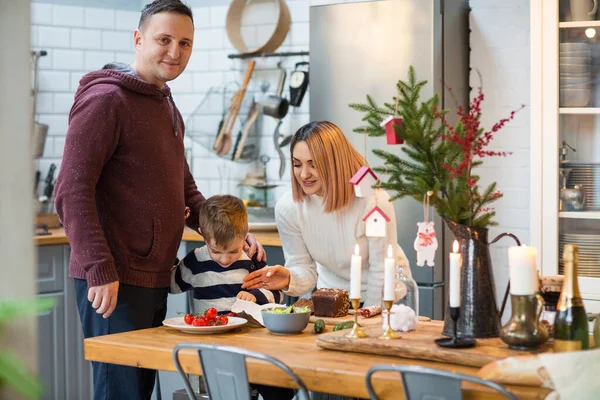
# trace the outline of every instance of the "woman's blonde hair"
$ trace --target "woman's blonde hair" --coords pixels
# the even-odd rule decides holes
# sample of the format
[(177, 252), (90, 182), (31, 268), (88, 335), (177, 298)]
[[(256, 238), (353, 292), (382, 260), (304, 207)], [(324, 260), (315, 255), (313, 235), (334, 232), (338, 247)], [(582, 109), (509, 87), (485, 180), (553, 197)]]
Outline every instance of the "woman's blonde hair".
[[(354, 196), (354, 187), (348, 182), (352, 177), (365, 163), (364, 159), (351, 144), (337, 125), (327, 121), (318, 121), (306, 124), (297, 131), (292, 138), (290, 146), (291, 161), (293, 166), (294, 162), (293, 152), (295, 145), (300, 142), (306, 142), (310, 152), (314, 166), (322, 182), (322, 195), (325, 205), (324, 212), (330, 213), (341, 209), (348, 205)], [(292, 192), (294, 201), (303, 202), (307, 196), (292, 172)]]

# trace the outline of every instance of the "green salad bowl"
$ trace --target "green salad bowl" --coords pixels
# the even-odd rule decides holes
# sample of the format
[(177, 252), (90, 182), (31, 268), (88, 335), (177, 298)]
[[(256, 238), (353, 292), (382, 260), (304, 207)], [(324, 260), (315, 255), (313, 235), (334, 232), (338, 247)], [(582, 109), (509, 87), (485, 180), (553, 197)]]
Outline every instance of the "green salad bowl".
[(277, 334), (300, 334), (307, 326), (309, 321), (311, 310), (297, 307), (294, 307), (294, 313), (291, 312), (291, 306), (287, 308), (268, 309), (262, 310), (262, 316), (265, 327), (272, 333)]

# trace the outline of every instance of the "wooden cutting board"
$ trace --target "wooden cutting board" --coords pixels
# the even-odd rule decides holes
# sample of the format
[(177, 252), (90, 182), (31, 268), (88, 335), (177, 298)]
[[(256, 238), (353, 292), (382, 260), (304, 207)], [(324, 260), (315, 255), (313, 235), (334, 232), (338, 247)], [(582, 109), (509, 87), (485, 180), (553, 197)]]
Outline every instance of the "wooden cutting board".
[(431, 321), (429, 322), (419, 322), (417, 331), (397, 333), (402, 337), (400, 339), (388, 340), (377, 339), (382, 332), (381, 326), (364, 326), (363, 331), (370, 337), (361, 339), (352, 339), (344, 337), (347, 331), (340, 331), (322, 334), (317, 337), (316, 342), (319, 347), (332, 350), (346, 351), (434, 361), (479, 367), (491, 362), (513, 356), (541, 353), (551, 351), (552, 345), (547, 343), (536, 350), (530, 351), (519, 351), (510, 349), (499, 338), (485, 339), (477, 339), (477, 345), (469, 349), (448, 349), (437, 346), (434, 342), (435, 339), (442, 337), (443, 321)]

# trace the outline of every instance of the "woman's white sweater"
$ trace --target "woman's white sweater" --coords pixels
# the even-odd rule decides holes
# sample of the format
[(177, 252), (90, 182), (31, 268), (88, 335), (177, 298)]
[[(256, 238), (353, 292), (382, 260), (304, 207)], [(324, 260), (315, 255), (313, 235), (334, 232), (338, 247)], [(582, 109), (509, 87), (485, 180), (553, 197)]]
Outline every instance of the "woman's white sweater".
[[(316, 195), (309, 196), (302, 203), (294, 203), (291, 190), (281, 197), (275, 206), (275, 215), (287, 267), (291, 273), (290, 286), (283, 292), (291, 296), (299, 296), (311, 291), (314, 287), (321, 288), (338, 288), (350, 290), (350, 263), (355, 244), (359, 245), (362, 258), (362, 299), (367, 306), (381, 303), (384, 272), (384, 260), (386, 256), (388, 244), (392, 244), (399, 264), (405, 267), (406, 274), (410, 276), (410, 269), (407, 258), (397, 242), (396, 219), (393, 205), (389, 200), (389, 195), (383, 190), (378, 189), (368, 198), (354, 198), (347, 207), (332, 213), (325, 213), (322, 198)], [(386, 225), (386, 237), (366, 237), (363, 219), (376, 205), (391, 219)]]

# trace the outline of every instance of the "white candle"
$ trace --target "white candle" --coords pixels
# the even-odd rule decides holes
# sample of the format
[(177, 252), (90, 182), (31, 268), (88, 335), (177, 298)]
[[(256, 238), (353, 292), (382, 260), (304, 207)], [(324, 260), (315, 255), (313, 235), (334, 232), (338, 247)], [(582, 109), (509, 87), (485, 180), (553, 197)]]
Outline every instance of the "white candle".
[(361, 298), (361, 281), (362, 275), (361, 271), (362, 263), (362, 258), (359, 254), (359, 246), (357, 243), (355, 246), (355, 254), (351, 256), (350, 287), (350, 299), (357, 299)]
[(460, 307), (461, 303), (460, 288), (460, 282), (461, 276), (460, 272), (461, 264), (461, 254), (458, 252), (459, 248), (458, 240), (453, 242), (453, 252), (449, 254), (450, 258), (449, 273), (449, 278), (450, 282), (449, 287), (449, 297), (450, 307)]
[(384, 261), (384, 289), (383, 300), (395, 300), (396, 273), (396, 263), (393, 257), (393, 251), (391, 243), (388, 247), (388, 251), (387, 256)]
[(536, 293), (538, 289), (538, 276), (536, 266), (537, 249), (533, 247), (521, 246), (509, 247), (508, 259), (509, 265), (510, 293), (514, 295), (531, 295)]

